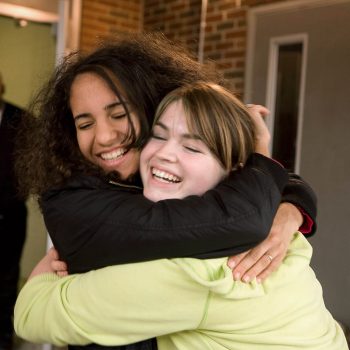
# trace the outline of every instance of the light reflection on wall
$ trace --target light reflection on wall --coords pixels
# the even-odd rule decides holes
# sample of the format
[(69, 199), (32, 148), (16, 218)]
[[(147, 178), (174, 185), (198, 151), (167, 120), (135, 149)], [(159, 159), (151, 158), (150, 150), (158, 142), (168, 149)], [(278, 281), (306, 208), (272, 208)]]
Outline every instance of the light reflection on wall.
[[(37, 22), (46, 23), (54, 23), (58, 22), (58, 14), (54, 13), (31, 8), (13, 4), (5, 3), (0, 3), (0, 15), (8, 16), (20, 21), (20, 20)], [(25, 26), (24, 24), (20, 26)]]

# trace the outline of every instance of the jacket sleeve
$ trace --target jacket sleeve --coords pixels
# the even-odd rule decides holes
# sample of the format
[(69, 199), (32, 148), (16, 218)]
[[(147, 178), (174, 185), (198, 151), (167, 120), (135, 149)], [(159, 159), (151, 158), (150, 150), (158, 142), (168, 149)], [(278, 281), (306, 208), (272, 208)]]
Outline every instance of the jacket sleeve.
[[(187, 275), (175, 261), (163, 259), (144, 263), (113, 266), (79, 275), (71, 275), (64, 278), (59, 278), (54, 274), (43, 274), (32, 279), (23, 287), (16, 302), (14, 323), (17, 335), (31, 342), (40, 343), (49, 343), (59, 346), (70, 345), (85, 345), (93, 342), (102, 345), (121, 345), (136, 342), (154, 337), (185, 330), (192, 330), (198, 327), (204, 315), (209, 291)], [(161, 288), (154, 288), (155, 285), (161, 285)]]
[(167, 200), (153, 203), (142, 196), (121, 188), (94, 188), (81, 185), (52, 192), (43, 198), (42, 205), (45, 223), (54, 244), (62, 259), (67, 262), (71, 273), (82, 272), (110, 265), (157, 259), (199, 255), (209, 252), (217, 252), (216, 256), (231, 255), (247, 250), (262, 241), (268, 234), (276, 211), (281, 199), (281, 193), (288, 180), (287, 172), (277, 163), (258, 154), (253, 154), (244, 169), (233, 173), (224, 181), (201, 197), (191, 196), (183, 200)]
[(311, 220), (311, 231), (306, 233), (308, 237), (316, 232), (317, 226), (316, 222), (317, 210), (317, 199), (316, 195), (311, 187), (299, 176), (293, 173), (289, 173), (289, 179), (288, 183), (285, 188), (282, 195), (282, 202), (289, 202), (302, 209), (302, 213), (305, 217), (305, 213)]

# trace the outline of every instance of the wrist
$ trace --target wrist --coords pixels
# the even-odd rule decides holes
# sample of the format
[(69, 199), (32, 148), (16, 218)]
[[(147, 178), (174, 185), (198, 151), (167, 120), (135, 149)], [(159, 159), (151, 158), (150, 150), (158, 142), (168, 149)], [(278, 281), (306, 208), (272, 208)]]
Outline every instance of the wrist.
[(258, 142), (257, 143), (255, 148), (255, 152), (263, 155), (270, 158), (271, 157), (269, 148), (269, 144), (268, 143)]
[(299, 209), (294, 205), (292, 203), (284, 202), (285, 203), (281, 203), (281, 207), (288, 217), (288, 221), (292, 224), (295, 229), (295, 231), (299, 230), (303, 223), (303, 216)]

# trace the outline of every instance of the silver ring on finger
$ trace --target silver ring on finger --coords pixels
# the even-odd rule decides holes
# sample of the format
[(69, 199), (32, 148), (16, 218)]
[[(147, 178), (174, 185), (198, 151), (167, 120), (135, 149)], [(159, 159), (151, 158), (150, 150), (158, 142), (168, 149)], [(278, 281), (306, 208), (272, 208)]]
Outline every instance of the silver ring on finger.
[(269, 259), (270, 263), (273, 261), (273, 257), (269, 254), (266, 254), (266, 257)]

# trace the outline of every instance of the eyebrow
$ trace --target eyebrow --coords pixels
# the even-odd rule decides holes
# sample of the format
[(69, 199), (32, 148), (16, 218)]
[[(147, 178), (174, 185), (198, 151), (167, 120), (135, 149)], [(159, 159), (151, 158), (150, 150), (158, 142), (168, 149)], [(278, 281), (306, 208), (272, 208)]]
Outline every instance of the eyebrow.
[[(114, 108), (118, 106), (123, 105), (123, 103), (119, 101), (118, 102), (114, 102), (105, 106), (106, 107), (102, 108), (108, 112), (109, 112)], [(74, 117), (74, 121), (76, 121), (80, 119), (89, 117), (90, 114), (88, 113), (81, 113), (83, 114), (79, 114), (75, 116)], [(124, 105), (127, 105), (127, 102), (124, 102)]]
[[(185, 134), (181, 134), (181, 137), (185, 139), (198, 140), (202, 141), (202, 139), (198, 134), (184, 133)], [(159, 121), (155, 123), (155, 126), (158, 126), (167, 131), (170, 129), (164, 124), (161, 122)]]
[(128, 103), (124, 101), (123, 103), (119, 101), (117, 102), (115, 102), (108, 105), (104, 107), (104, 110), (109, 111), (114, 108), (121, 105), (126, 106), (127, 104)]

